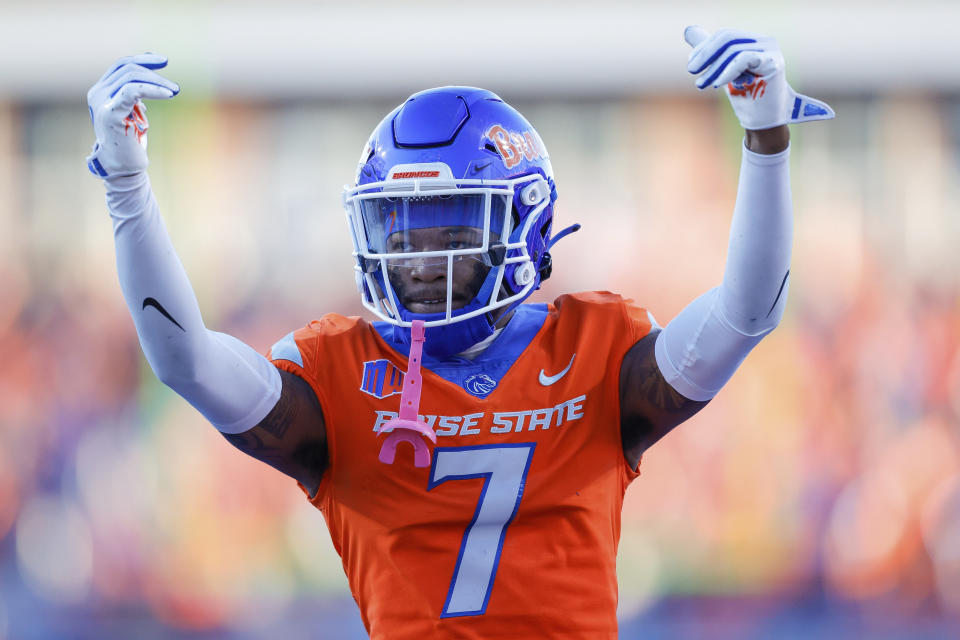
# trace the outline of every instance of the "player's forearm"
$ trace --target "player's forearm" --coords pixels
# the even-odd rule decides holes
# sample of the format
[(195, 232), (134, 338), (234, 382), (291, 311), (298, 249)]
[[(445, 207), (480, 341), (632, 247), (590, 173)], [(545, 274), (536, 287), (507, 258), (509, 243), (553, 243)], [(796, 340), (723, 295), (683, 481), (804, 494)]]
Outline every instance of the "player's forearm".
[(112, 178), (105, 181), (108, 207), (113, 225), (119, 278), (123, 294), (136, 326), (145, 355), (155, 373), (163, 380), (175, 377), (189, 378), (195, 376), (196, 366), (208, 338), (197, 301), (184, 269), (172, 245), (145, 171), (131, 176)]
[(242, 342), (225, 334), (210, 331), (204, 325), (197, 300), (185, 271), (172, 245), (145, 172), (131, 176), (106, 179), (107, 201), (114, 228), (118, 272), (122, 290), (134, 321), (144, 354), (157, 377), (190, 402), (222, 432), (234, 433), (250, 428), (266, 415), (279, 398), (280, 380), (278, 372), (264, 357)]
[(767, 129), (757, 130), (745, 129), (745, 144), (746, 148), (753, 152), (760, 154), (774, 154), (779, 153), (787, 149), (789, 145), (790, 137), (789, 127), (786, 124)]
[(699, 89), (723, 87), (738, 119), (746, 131), (738, 194), (732, 224), (723, 284), (696, 299), (666, 326), (656, 339), (655, 354), (659, 370), (674, 389), (691, 400), (708, 401), (731, 376), (750, 350), (780, 322), (786, 301), (792, 237), (792, 209), (789, 180), (789, 124), (834, 118), (834, 111), (824, 102), (796, 92), (786, 81), (784, 59), (774, 38), (728, 29), (710, 33), (695, 24), (685, 29), (685, 39), (693, 47), (688, 60), (688, 71), (698, 77), (696, 84)]
[(730, 378), (751, 349), (777, 325), (782, 315), (786, 298), (792, 234), (792, 210), (790, 198), (788, 163), (789, 149), (773, 155), (760, 155), (744, 149), (737, 201), (732, 222), (726, 267), (722, 284), (696, 299), (671, 321), (657, 337), (655, 352), (658, 368), (674, 389), (690, 400), (706, 401), (712, 398)]
[(721, 309), (729, 322), (739, 331), (748, 335), (758, 335), (771, 331), (780, 320), (785, 305), (789, 275), (793, 225), (789, 173), (789, 148), (777, 153), (764, 156), (744, 148), (736, 203), (732, 220), (724, 278), (720, 293)]

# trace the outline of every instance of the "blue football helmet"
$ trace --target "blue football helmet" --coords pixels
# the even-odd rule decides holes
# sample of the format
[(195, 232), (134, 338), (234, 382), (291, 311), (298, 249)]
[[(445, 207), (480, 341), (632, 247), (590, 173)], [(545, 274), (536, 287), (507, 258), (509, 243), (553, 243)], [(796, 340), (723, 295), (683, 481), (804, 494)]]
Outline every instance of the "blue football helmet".
[[(493, 334), (497, 320), (522, 303), (551, 274), (550, 252), (553, 210), (557, 195), (550, 160), (542, 140), (528, 120), (492, 92), (470, 87), (442, 87), (416, 93), (385, 117), (371, 135), (361, 155), (354, 185), (345, 187), (344, 204), (354, 247), (356, 280), (364, 305), (380, 319), (399, 327), (410, 327), (413, 320), (423, 320), (427, 329), (426, 352), (440, 359), (464, 350)], [(409, 340), (409, 331), (396, 332), (400, 340)]]

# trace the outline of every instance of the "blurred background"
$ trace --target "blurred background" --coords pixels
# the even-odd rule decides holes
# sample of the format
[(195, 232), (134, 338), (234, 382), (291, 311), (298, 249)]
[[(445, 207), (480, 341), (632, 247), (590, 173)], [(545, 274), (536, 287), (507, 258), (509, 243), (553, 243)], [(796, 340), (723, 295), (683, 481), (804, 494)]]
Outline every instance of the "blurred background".
[(710, 2), (418, 2), (93, 2), (0, 0), (0, 373), (0, 638), (366, 637), (321, 516), (284, 476), (233, 450), (193, 409), (158, 382), (144, 362), (118, 283), (102, 185), (84, 167), (93, 138), (84, 93), (117, 56), (144, 51), (165, 53), (182, 92), (174, 101), (149, 104), (151, 179), (171, 235), (195, 287), (207, 326), (236, 335), (263, 352), (282, 335), (329, 311), (360, 314), (340, 198), (368, 134), (386, 112), (415, 90), (443, 84), (478, 85), (496, 91), (534, 122), (549, 149), (559, 185), (558, 228), (581, 221), (584, 230), (556, 246), (554, 275), (534, 301), (577, 290), (608, 289), (634, 297), (664, 324), (689, 301), (721, 280), (743, 135), (722, 95), (696, 92), (685, 67), (684, 25), (737, 26), (778, 37), (793, 87), (830, 102), (838, 119), (793, 128), (792, 167), (796, 225), (790, 296), (783, 325), (760, 345), (712, 405), (651, 449), (626, 497), (619, 563), (621, 638), (960, 638), (960, 122), (960, 69), (953, 29), (960, 19), (956, 2), (819, 0), (804, 3)]

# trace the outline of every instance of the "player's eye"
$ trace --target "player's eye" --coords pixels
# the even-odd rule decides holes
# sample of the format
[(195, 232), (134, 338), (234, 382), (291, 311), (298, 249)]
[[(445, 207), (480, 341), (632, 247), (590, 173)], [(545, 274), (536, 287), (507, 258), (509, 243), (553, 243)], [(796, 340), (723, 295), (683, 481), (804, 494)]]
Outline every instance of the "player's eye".
[(482, 243), (482, 233), (472, 229), (461, 229), (453, 233), (449, 234), (447, 242), (447, 250), (454, 250), (465, 249), (480, 246)]
[(387, 253), (406, 253), (415, 251), (416, 249), (410, 242), (392, 240), (388, 242), (387, 249)]

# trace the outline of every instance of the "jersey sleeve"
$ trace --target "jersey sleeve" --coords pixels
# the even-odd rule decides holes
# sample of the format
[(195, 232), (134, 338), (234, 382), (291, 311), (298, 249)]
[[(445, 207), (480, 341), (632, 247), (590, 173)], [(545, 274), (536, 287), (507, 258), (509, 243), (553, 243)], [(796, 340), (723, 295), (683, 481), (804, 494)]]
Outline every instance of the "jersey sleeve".
[[(271, 346), (266, 356), (277, 369), (296, 375), (306, 381), (317, 396), (321, 409), (325, 414), (324, 397), (315, 376), (319, 346), (319, 323), (315, 321), (300, 329), (290, 332)], [(326, 473), (315, 496), (311, 496), (309, 490), (301, 483), (297, 481), (297, 485), (309, 501), (322, 510), (325, 493)], [(330, 446), (328, 433), (328, 447)]]
[[(597, 337), (594, 343), (604, 353), (606, 397), (613, 403), (619, 400), (619, 376), (622, 363), (626, 354), (634, 345), (659, 327), (651, 312), (631, 300), (607, 291), (593, 291), (560, 296), (554, 303), (558, 309), (563, 309), (570, 321), (576, 325), (578, 332)], [(621, 462), (623, 489), (639, 475), (639, 465), (633, 469), (627, 461), (621, 445), (617, 445), (617, 454)], [(615, 427), (619, 433), (619, 422)]]
[(358, 317), (347, 317), (336, 314), (326, 314), (321, 319), (313, 321), (301, 328), (289, 333), (273, 344), (266, 356), (276, 368), (298, 376), (307, 382), (314, 391), (324, 417), (327, 450), (330, 464), (315, 495), (311, 496), (308, 490), (301, 484), (296, 483), (314, 506), (326, 512), (325, 504), (329, 496), (329, 478), (336, 459), (337, 446), (336, 433), (330, 422), (334, 415), (333, 407), (330, 403), (338, 400), (336, 385), (341, 372), (338, 364), (350, 359), (352, 355), (347, 345), (358, 330), (362, 330), (365, 326)]
[[(627, 321), (632, 337), (631, 347), (652, 332), (661, 328), (651, 312), (647, 309), (638, 305), (631, 299), (623, 299), (623, 306)], [(636, 467), (632, 467), (624, 455), (623, 460), (624, 480), (627, 485), (640, 476), (640, 466), (642, 462), (642, 455)], [(619, 367), (617, 382), (619, 387)]]
[(343, 345), (356, 330), (364, 326), (357, 317), (345, 317), (338, 314), (327, 314), (299, 329), (289, 333), (273, 344), (266, 356), (277, 368), (302, 377), (321, 395), (321, 381), (329, 378), (331, 371), (336, 375), (336, 363), (345, 356)]
[(647, 309), (638, 305), (631, 299), (622, 299), (624, 310), (633, 339), (631, 346), (648, 335), (651, 331), (660, 329), (661, 328), (651, 312)]
[(273, 344), (267, 354), (267, 358), (279, 369), (296, 375), (309, 381), (311, 377), (306, 368), (315, 361), (316, 337), (311, 330), (311, 324), (306, 327), (289, 333)]

